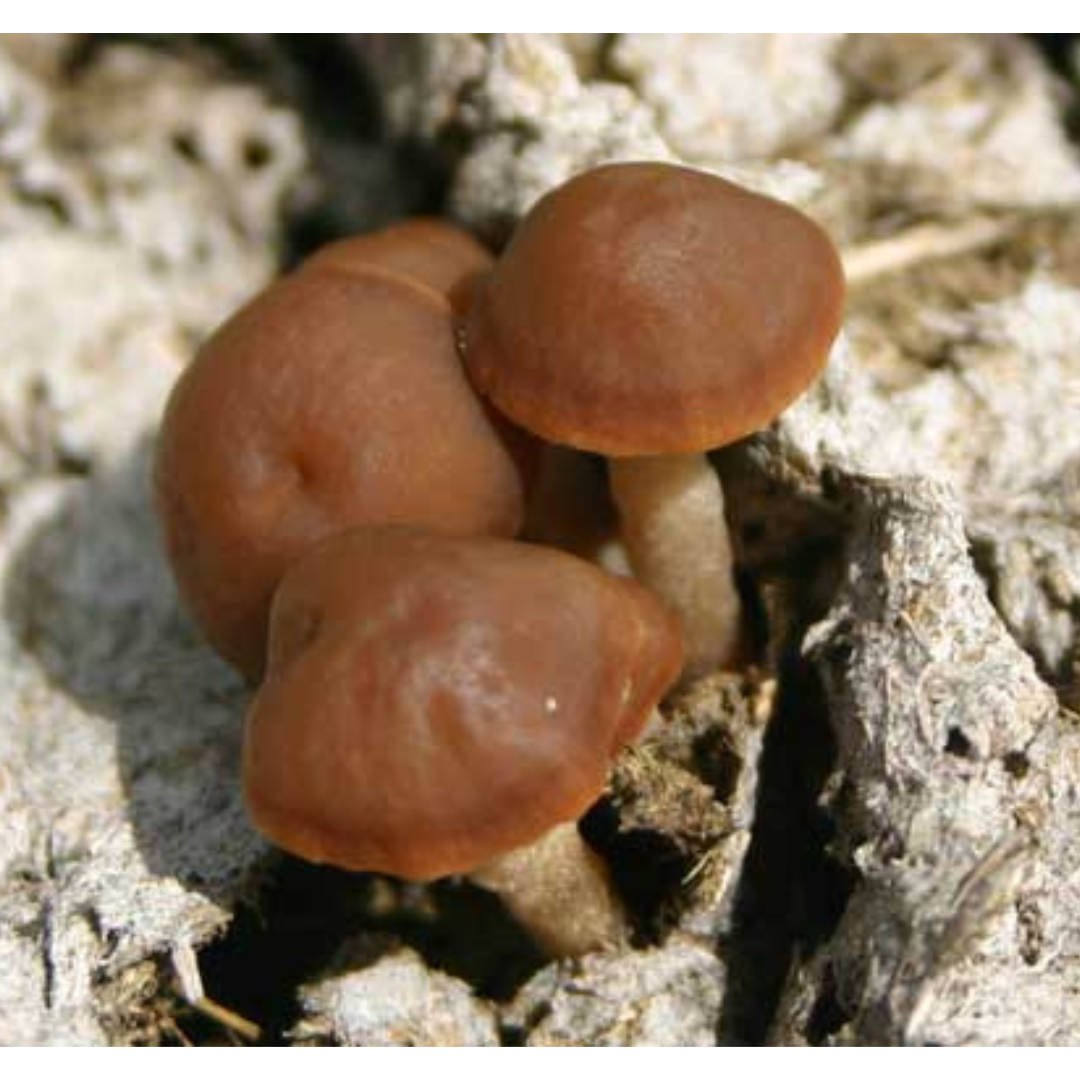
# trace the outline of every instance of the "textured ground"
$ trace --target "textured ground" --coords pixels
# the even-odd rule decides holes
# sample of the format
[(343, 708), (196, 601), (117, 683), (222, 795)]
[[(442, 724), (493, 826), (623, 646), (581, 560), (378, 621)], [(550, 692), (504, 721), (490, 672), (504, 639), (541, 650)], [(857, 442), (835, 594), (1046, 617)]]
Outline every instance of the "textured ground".
[[(1080, 666), (1080, 156), (1071, 136), (1080, 108), (1068, 49), (1011, 37), (623, 36), (116, 40), (0, 38), (0, 1043), (283, 1041), (363, 1044), (1080, 1043)], [(662, 737), (620, 760), (608, 797), (583, 827), (610, 862), (639, 923), (634, 948), (566, 965), (545, 964), (489, 896), (458, 881), (425, 888), (306, 867), (274, 854), (248, 828), (236, 793), (236, 749), (246, 692), (202, 644), (177, 607), (146, 500), (146, 467), (163, 398), (199, 340), (244, 297), (316, 241), (418, 209), (444, 209), (497, 245), (538, 196), (571, 174), (606, 160), (681, 160), (793, 200), (825, 222), (843, 247), (854, 280), (845, 333), (820, 384), (771, 429), (717, 456), (760, 650), (750, 671), (705, 679), (670, 704)]]

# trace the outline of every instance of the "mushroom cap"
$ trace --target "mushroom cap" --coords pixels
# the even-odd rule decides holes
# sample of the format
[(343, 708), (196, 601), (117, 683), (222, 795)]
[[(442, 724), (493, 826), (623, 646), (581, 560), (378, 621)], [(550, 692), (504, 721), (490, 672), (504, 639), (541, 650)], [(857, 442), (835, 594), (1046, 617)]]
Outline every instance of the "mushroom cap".
[(810, 384), (825, 362), (841, 321), (844, 283), (840, 259), (825, 231), (795, 208), (696, 170), (660, 163), (607, 165), (578, 176), (541, 199), (522, 222), (473, 303), (466, 325), (464, 359), (475, 386), (512, 420), (550, 441), (616, 457), (697, 452), (725, 445), (767, 425)]
[(455, 538), (403, 527), (376, 527), (339, 535), (308, 554), (285, 575), (274, 602), (268, 672), (248, 714), (243, 755), (244, 791), (256, 827), (278, 845), (309, 860), (421, 880), (470, 871), (504, 852), (531, 842), (560, 822), (577, 820), (601, 793), (614, 754), (637, 735), (652, 709), (679, 672), (681, 653), (678, 624), (651, 594), (629, 580), (610, 576), (574, 556), (533, 545), (489, 538)]
[(437, 218), (417, 217), (397, 223), (379, 231), (334, 242), (322, 247), (303, 264), (304, 270), (335, 270), (343, 272), (397, 274), (411, 287), (425, 287), (458, 307), (476, 277), (490, 270), (493, 260), (489, 251), (463, 229)]
[(470, 386), (455, 349), (453, 321), (445, 301), (386, 276), (346, 273), (327, 268), (319, 272), (301, 271), (274, 284), (218, 330), (176, 384), (162, 422), (155, 471), (156, 498), (168, 555), (182, 596), (214, 648), (253, 679), (263, 670), (270, 600), (284, 570), (304, 549), (330, 534), (370, 522), (411, 523), (456, 533), (517, 534), (524, 512), (523, 470), (516, 456), (521, 447)]

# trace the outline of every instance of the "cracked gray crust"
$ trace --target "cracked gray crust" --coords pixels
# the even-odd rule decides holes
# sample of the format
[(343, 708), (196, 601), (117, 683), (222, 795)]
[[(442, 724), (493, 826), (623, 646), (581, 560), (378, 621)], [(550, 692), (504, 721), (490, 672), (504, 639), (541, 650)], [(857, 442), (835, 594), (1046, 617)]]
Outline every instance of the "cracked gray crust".
[(835, 1010), (830, 1042), (880, 1045), (1074, 1043), (1080, 1020), (1080, 1003), (1068, 988), (1080, 940), (1077, 912), (1080, 853), (1072, 839), (1080, 809), (1080, 732), (995, 613), (970, 558), (959, 507), (947, 491), (928, 479), (897, 482), (851, 479), (840, 486), (854, 516), (846, 576), (826, 617), (810, 631), (804, 646), (824, 679), (839, 748), (827, 799), (838, 824), (837, 853), (858, 870), (858, 881), (832, 938), (805, 971), (795, 972), (777, 1016), (773, 1038), (784, 1043), (806, 1041), (805, 980), (831, 996)]

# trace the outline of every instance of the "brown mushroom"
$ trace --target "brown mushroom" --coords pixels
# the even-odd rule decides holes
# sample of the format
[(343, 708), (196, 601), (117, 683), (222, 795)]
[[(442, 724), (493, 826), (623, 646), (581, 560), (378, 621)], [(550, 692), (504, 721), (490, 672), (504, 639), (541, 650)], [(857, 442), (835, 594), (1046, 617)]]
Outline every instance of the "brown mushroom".
[(471, 240), (446, 241), (447, 225), (432, 244), (433, 225), (409, 226), (332, 247), (262, 293), (218, 330), (178, 381), (165, 412), (157, 452), (155, 487), (167, 550), (180, 591), (213, 646), (252, 679), (262, 670), (270, 599), (286, 567), (311, 544), (335, 532), (368, 522), (415, 523), (455, 533), (517, 534), (523, 517), (523, 477), (515, 443), (468, 384), (456, 352), (452, 309), (446, 295), (476, 272), (483, 254)]
[(449, 537), (406, 527), (372, 527), (340, 535), (313, 549), (286, 574), (274, 600), (267, 676), (248, 713), (243, 759), (244, 791), (257, 828), (280, 846), (311, 861), (423, 880), (464, 873), (497, 892), (539, 941), (556, 954), (579, 953), (622, 938), (627, 925), (602, 863), (583, 842), (574, 824), (601, 794), (614, 754), (637, 736), (681, 666), (678, 624), (652, 595), (632, 581), (611, 576), (576, 557), (539, 546), (497, 539)]
[(690, 675), (731, 661), (737, 651), (741, 618), (720, 483), (703, 454), (766, 426), (804, 390), (823, 366), (840, 325), (845, 283), (839, 258), (826, 233), (798, 210), (705, 173), (659, 162), (607, 165), (577, 177), (537, 202), (480, 288), (466, 323), (463, 354), (473, 384), (514, 422), (552, 442), (606, 454), (630, 558), (638, 575), (672, 604), (682, 617)]
[(440, 219), (418, 216), (379, 231), (327, 244), (307, 260), (304, 269), (330, 269), (367, 274), (379, 271), (400, 277), (409, 285), (429, 288), (452, 303), (455, 307), (462, 306), (474, 280), (489, 270), (492, 264), (491, 254), (467, 232)]

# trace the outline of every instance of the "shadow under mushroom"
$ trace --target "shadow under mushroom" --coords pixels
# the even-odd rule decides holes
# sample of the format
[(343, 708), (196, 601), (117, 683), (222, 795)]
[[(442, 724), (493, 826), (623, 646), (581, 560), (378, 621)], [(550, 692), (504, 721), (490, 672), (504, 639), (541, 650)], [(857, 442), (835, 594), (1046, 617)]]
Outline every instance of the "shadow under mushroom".
[(55, 687), (89, 713), (115, 725), (116, 759), (135, 842), (150, 875), (173, 878), (227, 907), (267, 848), (246, 822), (237, 783), (240, 734), (247, 693), (240, 679), (209, 651), (179, 609), (160, 547), (149, 495), (151, 439), (145, 435), (116, 466), (85, 476), (43, 481), (67, 488), (16, 551), (5, 585), (2, 610), (17, 639)]

